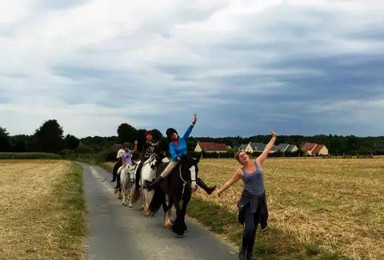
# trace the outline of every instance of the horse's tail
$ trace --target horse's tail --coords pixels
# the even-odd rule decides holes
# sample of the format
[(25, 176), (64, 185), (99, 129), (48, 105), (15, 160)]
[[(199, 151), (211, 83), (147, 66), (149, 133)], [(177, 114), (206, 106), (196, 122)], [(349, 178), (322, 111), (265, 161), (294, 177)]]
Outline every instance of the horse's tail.
[(134, 203), (136, 203), (138, 200), (140, 196), (140, 190), (138, 189), (134, 189), (134, 193), (133, 191), (131, 202)]
[(154, 192), (154, 194), (150, 204), (149, 205), (149, 209), (152, 214), (155, 214), (159, 209), (165, 200), (165, 194), (163, 190), (159, 187), (157, 187)]

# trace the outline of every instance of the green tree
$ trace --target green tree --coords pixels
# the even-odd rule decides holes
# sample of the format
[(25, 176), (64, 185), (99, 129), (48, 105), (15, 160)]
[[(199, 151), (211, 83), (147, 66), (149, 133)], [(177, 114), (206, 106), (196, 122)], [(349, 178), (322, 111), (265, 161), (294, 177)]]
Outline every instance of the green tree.
[(66, 148), (72, 150), (76, 150), (78, 147), (80, 143), (80, 140), (74, 136), (69, 134), (65, 137), (64, 142), (65, 149)]
[(10, 139), (12, 149), (11, 147), (11, 151), (14, 152), (25, 152), (30, 151), (32, 150), (32, 146), (31, 144), (32, 140), (31, 136), (25, 135), (15, 135), (17, 136), (12, 136)]
[(49, 121), (44, 122), (42, 126), (38, 129), (36, 131), (34, 135), (33, 136), (33, 141), (36, 151), (45, 152), (57, 153), (62, 148), (63, 140), (63, 130), (56, 120), (47, 120)]
[(137, 130), (133, 127), (130, 125), (126, 123), (122, 123), (118, 128), (117, 130), (118, 136), (118, 141), (121, 143), (125, 142), (129, 142), (133, 143), (133, 142), (137, 137)]
[(154, 140), (157, 140), (158, 141), (162, 139), (163, 137), (162, 133), (157, 129), (153, 129), (153, 136)]
[(0, 127), (0, 151), (3, 152), (9, 151), (10, 143), (10, 139), (8, 134), (5, 128)]

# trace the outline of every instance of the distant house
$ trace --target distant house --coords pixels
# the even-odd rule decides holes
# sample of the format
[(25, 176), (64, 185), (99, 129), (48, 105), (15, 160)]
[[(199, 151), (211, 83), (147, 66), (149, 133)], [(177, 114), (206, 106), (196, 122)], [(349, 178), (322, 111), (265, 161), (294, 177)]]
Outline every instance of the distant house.
[(247, 144), (241, 144), (238, 148), (239, 151), (245, 151), (245, 150), (247, 146)]
[(296, 152), (298, 151), (298, 147), (296, 145), (292, 145), (287, 143), (282, 143), (280, 144), (275, 146), (275, 150), (281, 152), (285, 153), (286, 152)]
[(329, 153), (329, 152), (325, 145), (314, 143), (305, 143), (301, 148), (305, 154), (306, 155), (310, 155), (314, 156), (319, 155), (328, 155)]
[[(266, 144), (259, 142), (250, 142), (247, 144), (241, 144), (238, 149), (239, 150), (244, 151), (249, 153), (260, 152), (260, 153), (263, 152), (266, 146)], [(298, 147), (296, 145), (292, 145), (287, 143), (281, 143), (281, 144), (273, 146), (271, 150), (270, 149), (270, 153), (273, 153), (278, 151), (283, 152), (296, 152), (298, 151)]]
[(245, 149), (246, 152), (251, 153), (258, 152), (262, 152), (265, 148), (266, 145), (262, 143), (258, 142), (249, 142)]
[(201, 151), (208, 152), (227, 152), (228, 148), (225, 144), (221, 143), (209, 142), (198, 142), (194, 150), (196, 152), (203, 152)]
[(374, 145), (374, 151), (377, 152), (384, 153), (384, 142), (375, 142)]
[(299, 150), (297, 146), (295, 145), (290, 144), (286, 150), (286, 152), (290, 152), (293, 153), (298, 151)]

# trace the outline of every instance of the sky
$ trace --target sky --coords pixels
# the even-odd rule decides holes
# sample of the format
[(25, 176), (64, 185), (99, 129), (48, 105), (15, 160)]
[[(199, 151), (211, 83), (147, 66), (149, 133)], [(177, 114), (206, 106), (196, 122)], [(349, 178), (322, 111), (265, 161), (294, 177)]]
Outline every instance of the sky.
[(122, 123), (128, 123), (138, 129), (158, 129), (164, 134), (167, 127), (175, 127), (181, 134), (193, 120), (193, 113), (198, 113), (198, 121), (191, 135), (218, 137), (264, 135), (271, 129), (282, 135), (304, 135), (327, 134), (366, 136), (379, 136), (384, 134), (384, 1), (311, 0), (299, 1), (259, 0), (161, 1), (145, 0), (137, 1), (115, 0), (16, 0), (10, 1), (0, 0), (0, 118), (0, 127), (5, 128), (10, 135), (26, 134), (31, 135), (47, 120), (56, 119), (65, 132), (79, 137), (117, 135), (117, 128)]

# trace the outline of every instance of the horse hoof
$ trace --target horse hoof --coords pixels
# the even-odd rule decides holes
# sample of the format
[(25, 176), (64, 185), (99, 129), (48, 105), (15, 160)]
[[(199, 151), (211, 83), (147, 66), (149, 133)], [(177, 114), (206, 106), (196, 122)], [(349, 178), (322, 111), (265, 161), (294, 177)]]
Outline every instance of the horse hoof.
[(172, 228), (172, 224), (170, 223), (166, 223), (168, 224), (164, 224), (164, 227), (168, 229), (171, 229)]
[(131, 208), (133, 207), (132, 204), (129, 204), (128, 207)]

